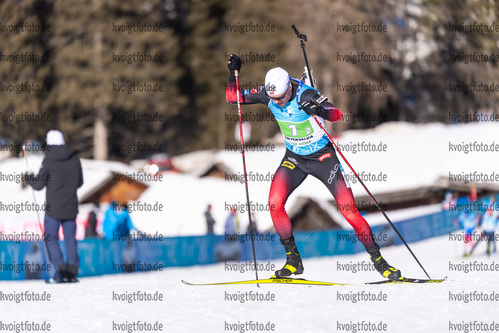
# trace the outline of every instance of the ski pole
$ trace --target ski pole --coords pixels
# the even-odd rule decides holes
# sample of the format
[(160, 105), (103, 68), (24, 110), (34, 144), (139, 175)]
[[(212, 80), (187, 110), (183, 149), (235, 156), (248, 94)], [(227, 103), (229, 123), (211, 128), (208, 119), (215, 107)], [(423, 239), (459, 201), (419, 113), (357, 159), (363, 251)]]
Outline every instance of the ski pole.
[[(388, 217), (373, 195), (371, 193), (343, 154), (339, 149), (324, 127), (322, 125), (315, 115), (313, 117), (316, 122), (326, 135), (329, 140), (334, 146), (342, 158), (347, 164), (354, 174), (378, 208), (393, 229), (416, 261), (429, 279), (431, 279), (430, 277), (407, 243), (393, 223)], [(310, 69), (306, 55), (305, 46), (304, 41), (307, 41), (306, 36), (298, 32), (298, 31), (293, 24), (292, 27), (300, 41), (309, 75), (310, 75)], [(310, 78), (310, 82), (315, 89), (313, 80)]]
[(295, 32), (297, 36), (300, 40), (300, 45), (302, 49), (308, 74), (309, 81), (312, 87), (315, 88), (315, 84), (311, 74), (311, 70), (309, 64), (308, 65), (308, 60), (305, 49), (305, 43), (307, 40), (307, 39), (306, 35), (299, 33), (299, 32), (295, 26), (296, 25), (292, 25), (292, 27)]
[[(243, 134), (242, 119), (240, 101), (240, 97), (239, 81), (238, 70), (235, 70), (236, 88), (237, 101), (238, 111), (239, 129), (240, 133), (241, 149), (243, 165), (244, 178), (247, 203), (247, 209), (249, 221), (252, 250), (254, 262), (255, 270), (256, 280), (258, 280), (258, 273), (257, 266), (255, 249), (254, 240), (254, 234), (251, 215), (251, 211), (248, 186), (246, 166), (245, 156), (244, 141)], [(259, 286), (258, 282), (257, 284), (258, 288)]]
[(316, 117), (317, 116), (313, 116), (317, 123), (324, 132), (330, 141), (341, 156), (342, 158), (347, 164), (366, 191), (390, 225), (394, 230), (408, 250), (424, 272), (429, 279), (431, 279), (430, 277), (409, 246), (398, 230), (393, 223), (388, 217), (373, 195), (371, 193), (360, 177), (358, 175), (341, 151), (339, 150), (337, 146), (333, 140)]

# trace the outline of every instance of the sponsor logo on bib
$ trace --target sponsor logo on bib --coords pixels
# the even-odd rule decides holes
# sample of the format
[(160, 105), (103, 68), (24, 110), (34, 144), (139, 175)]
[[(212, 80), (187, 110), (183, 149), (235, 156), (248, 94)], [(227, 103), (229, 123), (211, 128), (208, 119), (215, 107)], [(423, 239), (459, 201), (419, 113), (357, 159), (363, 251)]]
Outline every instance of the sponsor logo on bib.
[(331, 158), (331, 153), (328, 153), (324, 154), (318, 158), (321, 162), (325, 159), (327, 158)]
[(289, 106), (287, 107), (283, 110), (284, 117), (285, 116), (289, 118), (293, 118), (294, 116), (293, 110), (291, 106)]
[(330, 171), (330, 176), (328, 180), (327, 181), (328, 184), (332, 184), (333, 181), (336, 175), (339, 165), (337, 163), (334, 168)]

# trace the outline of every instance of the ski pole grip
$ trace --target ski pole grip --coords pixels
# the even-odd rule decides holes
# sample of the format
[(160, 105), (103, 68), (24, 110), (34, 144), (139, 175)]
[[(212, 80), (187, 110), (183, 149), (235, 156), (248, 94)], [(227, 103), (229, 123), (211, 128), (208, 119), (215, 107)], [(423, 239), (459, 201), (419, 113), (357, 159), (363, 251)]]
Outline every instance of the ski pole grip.
[(292, 28), (297, 36), (302, 42), (303, 44), (303, 41), (307, 42), (307, 38), (306, 35), (300, 33), (297, 29), (295, 25), (292, 25)]

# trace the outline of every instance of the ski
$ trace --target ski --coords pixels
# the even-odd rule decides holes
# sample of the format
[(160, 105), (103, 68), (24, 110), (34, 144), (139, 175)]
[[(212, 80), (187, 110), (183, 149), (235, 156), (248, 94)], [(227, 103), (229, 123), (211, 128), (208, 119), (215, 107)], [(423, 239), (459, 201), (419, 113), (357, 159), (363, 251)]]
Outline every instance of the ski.
[(309, 285), (313, 285), (332, 286), (339, 285), (344, 286), (349, 284), (329, 282), (323, 282), (319, 281), (309, 280), (298, 278), (271, 278), (267, 279), (256, 280), (236, 281), (229, 282), (207, 283), (191, 283), (184, 280), (181, 280), (184, 284), (189, 285), (201, 286), (216, 285), (230, 285), (253, 284), (292, 284)]
[[(325, 282), (312, 280), (308, 280), (300, 278), (270, 278), (268, 279), (255, 280), (235, 281), (226, 282), (206, 283), (191, 283), (184, 280), (181, 280), (183, 284), (194, 286), (224, 285), (231, 285), (254, 284), (297, 284), (304, 285), (339, 286), (345, 286), (353, 284), (348, 284), (332, 282)], [(363, 283), (366, 285), (391, 284), (403, 284), (426, 283), (440, 283), (446, 280), (447, 276), (442, 279), (425, 279), (407, 278), (403, 278), (398, 281), (385, 280), (381, 281), (369, 282)]]
[(446, 280), (448, 278), (446, 277), (442, 278), (444, 279), (424, 279), (406, 278), (404, 277), (397, 281), (386, 280), (373, 282), (368, 282), (364, 284), (370, 285), (387, 284), (402, 284), (421, 283), (440, 283)]

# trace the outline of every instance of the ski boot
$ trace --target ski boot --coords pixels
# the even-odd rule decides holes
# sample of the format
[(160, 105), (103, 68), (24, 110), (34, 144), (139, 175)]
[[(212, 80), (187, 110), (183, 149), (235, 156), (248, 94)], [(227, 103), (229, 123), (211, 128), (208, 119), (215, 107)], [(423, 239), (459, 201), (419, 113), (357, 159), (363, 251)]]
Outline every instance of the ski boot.
[(76, 283), (80, 281), (77, 278), (78, 270), (78, 266), (68, 264), (67, 267), (67, 282), (72, 283)]
[(66, 264), (62, 263), (64, 264), (60, 264), (54, 276), (44, 281), (48, 284), (57, 284), (64, 283), (68, 282)]
[(282, 245), (284, 245), (287, 256), (286, 262), (283, 268), (279, 270), (275, 271), (275, 275), (272, 277), (279, 278), (288, 277), (293, 274), (297, 275), (302, 274), (304, 270), (301, 258), (299, 254), (296, 246), (294, 237), (292, 236), (284, 240), (280, 240)]
[(368, 250), (372, 261), (375, 268), (382, 276), (390, 280), (395, 281), (403, 279), (400, 270), (399, 270), (388, 264), (388, 263), (382, 256), (379, 250), (379, 245), (378, 248), (370, 251)]

